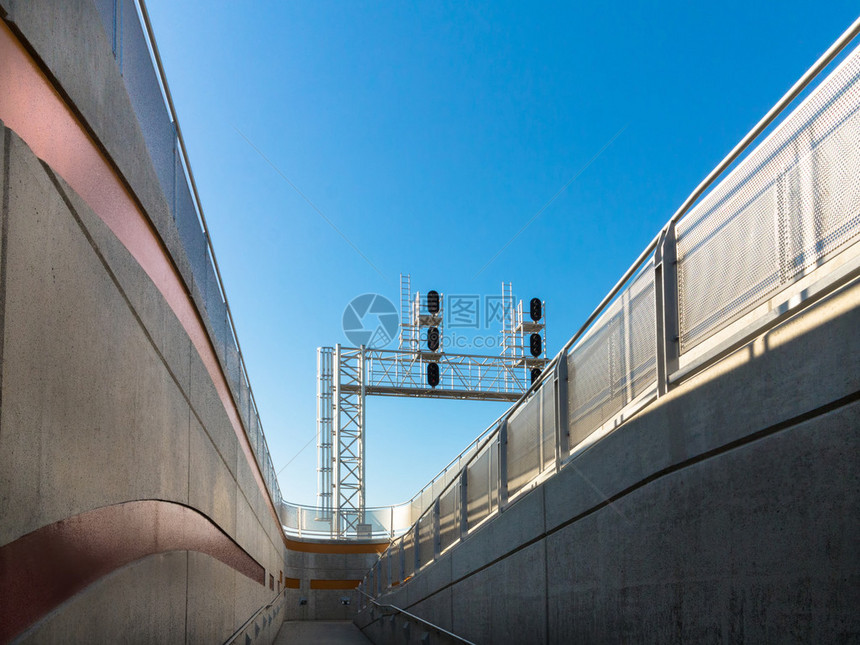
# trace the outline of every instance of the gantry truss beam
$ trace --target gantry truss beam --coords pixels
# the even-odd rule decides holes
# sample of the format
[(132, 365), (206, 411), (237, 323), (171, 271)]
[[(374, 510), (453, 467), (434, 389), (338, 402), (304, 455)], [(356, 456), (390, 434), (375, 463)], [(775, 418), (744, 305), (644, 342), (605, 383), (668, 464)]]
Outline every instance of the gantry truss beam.
[[(346, 353), (363, 353), (366, 371), (363, 386), (367, 395), (397, 396), (470, 400), (516, 401), (528, 387), (531, 367), (545, 365), (545, 359), (525, 359), (506, 356), (487, 356), (463, 354), (421, 352), (367, 348), (341, 348)], [(426, 385), (426, 369), (429, 362), (438, 363), (440, 370), (440, 383), (435, 389)]]

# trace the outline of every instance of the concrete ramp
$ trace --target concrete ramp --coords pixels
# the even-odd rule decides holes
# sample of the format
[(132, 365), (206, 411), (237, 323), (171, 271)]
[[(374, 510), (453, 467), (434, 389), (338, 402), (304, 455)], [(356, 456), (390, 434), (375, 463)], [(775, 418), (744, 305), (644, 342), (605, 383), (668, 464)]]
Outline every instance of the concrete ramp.
[(356, 625), (350, 621), (285, 621), (282, 626), (275, 640), (275, 645), (299, 644), (318, 645), (364, 645), (372, 643), (362, 633)]

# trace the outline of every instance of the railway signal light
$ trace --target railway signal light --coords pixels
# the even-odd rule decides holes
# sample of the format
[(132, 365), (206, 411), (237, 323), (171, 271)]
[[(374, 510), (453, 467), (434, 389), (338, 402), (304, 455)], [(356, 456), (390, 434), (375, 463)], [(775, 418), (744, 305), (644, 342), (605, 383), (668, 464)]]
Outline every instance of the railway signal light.
[(530, 317), (534, 322), (538, 322), (542, 317), (542, 303), (540, 299), (535, 297), (531, 299), (530, 304)]
[(539, 357), (542, 352), (542, 339), (539, 333), (532, 333), (530, 336), (530, 341), (529, 345), (531, 354), (534, 357)]
[(433, 326), (428, 328), (427, 335), (427, 345), (429, 350), (433, 352), (438, 351), (440, 344), (440, 333), (438, 327)]
[(531, 378), (531, 384), (535, 384), (534, 383), (539, 377), (541, 373), (542, 372), (540, 368), (535, 367), (533, 368), (532, 368), (530, 372)]
[(438, 292), (434, 290), (430, 290), (427, 294), (427, 308), (429, 313), (434, 315), (440, 312), (440, 297)]
[(429, 386), (434, 388), (439, 385), (440, 379), (440, 375), (439, 364), (432, 362), (427, 364), (427, 382)]

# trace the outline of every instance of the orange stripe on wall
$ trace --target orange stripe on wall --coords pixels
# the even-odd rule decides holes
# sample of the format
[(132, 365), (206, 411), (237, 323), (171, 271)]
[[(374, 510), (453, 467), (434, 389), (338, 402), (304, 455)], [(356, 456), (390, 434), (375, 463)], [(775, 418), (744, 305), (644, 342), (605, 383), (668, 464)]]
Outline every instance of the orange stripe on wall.
[(152, 280), (179, 320), (194, 345), (210, 376), (257, 482), (278, 525), (280, 521), (270, 498), (247, 439), (226, 380), (199, 314), (157, 233), (136, 200), (116, 173), (96, 143), (92, 140), (76, 117), (6, 24), (0, 21), (0, 120), (26, 142), (33, 152), (60, 175), (108, 226)]
[(310, 582), (310, 589), (329, 590), (353, 590), (358, 587), (361, 581), (359, 580), (332, 580), (312, 579)]
[(293, 551), (313, 553), (334, 554), (362, 554), (383, 553), (388, 547), (390, 542), (371, 543), (319, 542), (305, 542), (293, 540), (289, 538), (285, 538), (286, 546)]
[(285, 588), (292, 589), (300, 589), (300, 579), (296, 578), (285, 577), (284, 584)]

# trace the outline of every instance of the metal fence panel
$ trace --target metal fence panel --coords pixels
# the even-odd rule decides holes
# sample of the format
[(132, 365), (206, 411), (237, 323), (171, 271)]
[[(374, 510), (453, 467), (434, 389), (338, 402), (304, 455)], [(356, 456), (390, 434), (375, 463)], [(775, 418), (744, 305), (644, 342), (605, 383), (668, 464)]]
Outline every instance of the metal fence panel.
[(677, 225), (680, 341), (682, 353), (687, 351), (826, 260), (860, 236), (860, 50), (855, 50), (783, 123)]
[(415, 569), (414, 532), (411, 530), (404, 534), (402, 543), (403, 551), (404, 573), (404, 580), (414, 575)]
[(470, 528), (474, 526), (494, 511), (498, 504), (498, 438), (494, 437), (478, 454), (467, 468), (467, 523)]
[[(187, 184), (182, 180), (177, 186), (174, 216), (178, 232), (190, 264), (193, 278), (202, 296), (206, 297), (207, 291), (208, 268), (209, 261), (208, 257), (206, 239), (202, 229), (192, 196)], [(175, 162), (177, 173), (183, 173), (180, 158), (177, 153)], [(184, 179), (184, 174), (178, 175)]]
[(256, 456), (259, 451), (258, 433), (259, 431), (259, 420), (255, 411), (250, 416), (247, 432), (250, 444)]
[(235, 345), (231, 336), (229, 336), (226, 345), (226, 375), (230, 388), (239, 396), (239, 391), (241, 379), (239, 357), (238, 350)]
[(390, 586), (396, 586), (402, 582), (402, 538), (398, 538), (392, 542), (388, 550), (391, 555), (390, 566)]
[(439, 499), (439, 519), (440, 549), (443, 550), (456, 542), (459, 537), (460, 530), (459, 517), (460, 493), (460, 484), (457, 480), (450, 488), (445, 491)]
[(207, 274), (205, 295), (206, 303), (206, 309), (214, 334), (213, 344), (220, 359), (226, 364), (225, 346), (227, 334), (226, 307), (222, 299), (218, 278), (212, 263), (209, 259), (205, 265)]
[(508, 420), (507, 431), (506, 458), (507, 456), (508, 494), (512, 496), (532, 480), (540, 471), (541, 430), (540, 426), (541, 404), (539, 394), (535, 394), (527, 402), (520, 406)]
[(418, 525), (419, 552), (420, 566), (423, 566), (434, 560), (434, 526), (432, 510), (426, 512), (419, 520)]
[(121, 20), (121, 33), (119, 59), (121, 70), (130, 99), (140, 124), (141, 130), (169, 207), (173, 210), (176, 180), (174, 172), (173, 148), (175, 132), (161, 89), (157, 73), (153, 65), (143, 28), (139, 20), (134, 0), (122, 0), (119, 4)]
[(332, 531), (331, 520), (331, 515), (325, 515), (319, 512), (319, 509), (304, 507), (300, 507), (300, 521), (299, 528), (303, 535), (314, 537), (329, 537)]
[(390, 571), (390, 550), (386, 550), (380, 557), (379, 564), (380, 562), (380, 590), (383, 591), (387, 590), (391, 586)]
[(380, 508), (365, 508), (364, 523), (370, 526), (372, 536), (390, 535), (391, 531), (392, 512), (390, 507), (384, 507)]
[(649, 261), (632, 282), (607, 309), (588, 333), (568, 355), (568, 385), (570, 444), (571, 449), (613, 416), (656, 381), (656, 320), (653, 261)]
[(250, 395), (250, 387), (246, 378), (240, 362), (239, 387), (239, 396), (240, 402), (239, 411), (242, 422), (245, 428), (249, 428), (251, 415), (250, 410), (251, 406)]
[(556, 456), (555, 452), (556, 442), (556, 402), (554, 380), (549, 378), (546, 383), (540, 388), (539, 393), (541, 401), (541, 416), (540, 420), (541, 428), (541, 469), (542, 471), (551, 466), (554, 466)]

